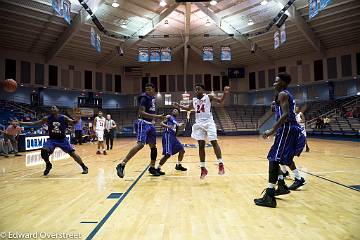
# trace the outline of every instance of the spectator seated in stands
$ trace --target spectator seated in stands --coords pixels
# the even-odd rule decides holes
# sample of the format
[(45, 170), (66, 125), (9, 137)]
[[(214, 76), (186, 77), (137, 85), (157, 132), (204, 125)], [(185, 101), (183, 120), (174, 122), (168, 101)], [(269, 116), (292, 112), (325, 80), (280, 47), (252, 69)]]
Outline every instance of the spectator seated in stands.
[(331, 119), (330, 118), (326, 116), (323, 120), (323, 124), (324, 122), (323, 127), (324, 129), (326, 126), (330, 126)]
[(26, 131), (26, 135), (33, 135), (37, 134), (34, 128), (30, 128), (30, 129), (27, 133)]
[(4, 147), (4, 141), (3, 130), (0, 130), (0, 154), (2, 157), (5, 152)]
[(360, 114), (359, 109), (358, 107), (354, 107), (353, 110), (353, 118), (360, 118)]
[(315, 129), (322, 129), (324, 126), (324, 122), (319, 116), (316, 120)]
[(353, 118), (353, 109), (351, 109), (351, 110), (346, 112), (345, 117), (348, 118)]

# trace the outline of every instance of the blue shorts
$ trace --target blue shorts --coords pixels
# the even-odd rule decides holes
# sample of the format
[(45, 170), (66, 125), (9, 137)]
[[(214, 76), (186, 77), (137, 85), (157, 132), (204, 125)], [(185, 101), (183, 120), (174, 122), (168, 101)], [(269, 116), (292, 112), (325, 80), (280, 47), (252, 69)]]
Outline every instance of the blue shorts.
[(174, 133), (164, 132), (162, 137), (163, 155), (174, 155), (179, 152), (185, 149), (184, 148), (184, 147), (176, 137)]
[(43, 148), (45, 148), (49, 150), (51, 155), (53, 153), (56, 147), (58, 147), (64, 151), (66, 153), (70, 153), (75, 151), (71, 144), (69, 142), (67, 138), (66, 138), (59, 140), (51, 139), (49, 138), (45, 143), (43, 146)]
[(143, 143), (146, 144), (156, 144), (156, 130), (153, 124), (151, 124), (143, 120), (139, 120), (135, 123), (134, 127), (137, 133), (137, 142)]
[(300, 156), (301, 153), (305, 145), (305, 137), (302, 133), (301, 127), (299, 125), (286, 123), (284, 126), (277, 130), (274, 143), (269, 152), (267, 157), (269, 161), (277, 161), (281, 164), (288, 165), (292, 163), (294, 156)]

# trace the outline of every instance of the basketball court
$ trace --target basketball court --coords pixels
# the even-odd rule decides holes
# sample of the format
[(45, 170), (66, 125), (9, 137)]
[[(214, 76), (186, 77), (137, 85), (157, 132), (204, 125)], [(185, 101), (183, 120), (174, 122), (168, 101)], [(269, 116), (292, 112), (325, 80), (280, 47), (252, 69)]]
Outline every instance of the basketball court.
[(360, 234), (360, 0), (0, 0), (0, 239), (173, 240), (252, 240), (256, 239), (331, 240), (359, 240)]
[[(206, 180), (199, 181), (199, 164), (196, 149), (187, 148), (183, 165), (190, 169), (184, 173), (174, 171), (175, 162), (173, 158), (164, 166), (165, 176), (153, 177), (146, 170), (148, 163), (148, 150), (142, 151), (126, 170), (126, 178), (120, 181), (115, 172), (116, 159), (125, 154), (134, 139), (121, 139), (115, 142), (115, 147), (109, 155), (100, 157), (94, 154), (89, 154), (92, 144), (76, 148), (91, 170), (87, 176), (80, 175), (80, 169), (69, 159), (54, 161), (54, 169), (48, 177), (41, 176), (44, 165), (40, 159), (38, 165), (27, 167), (25, 157), (2, 161), (1, 178), (1, 229), (5, 231), (27, 232), (72, 233), (81, 234), (82, 239), (278, 239), (279, 235), (270, 235), (275, 230), (284, 238), (301, 239), (356, 239), (359, 234), (360, 211), (358, 207), (360, 199), (358, 187), (360, 170), (359, 154), (359, 143), (328, 140), (311, 139), (310, 144), (315, 150), (295, 160), (308, 182), (302, 188), (287, 195), (278, 197), (279, 205), (277, 209), (260, 208), (254, 205), (253, 198), (258, 196), (267, 178), (267, 151), (271, 144), (270, 140), (266, 141), (257, 137), (222, 137), (219, 142), (223, 148), (226, 165), (226, 175), (218, 176), (213, 153), (208, 153), (209, 161), (208, 165), (209, 173)], [(195, 143), (186, 137), (184, 143)], [(248, 150), (254, 146), (258, 146), (252, 151)]]

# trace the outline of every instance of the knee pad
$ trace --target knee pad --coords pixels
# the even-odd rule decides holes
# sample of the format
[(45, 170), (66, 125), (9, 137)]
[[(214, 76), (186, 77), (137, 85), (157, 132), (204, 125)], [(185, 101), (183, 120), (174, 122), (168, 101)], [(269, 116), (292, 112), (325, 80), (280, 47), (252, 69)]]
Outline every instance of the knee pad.
[(49, 151), (46, 149), (41, 149), (41, 157), (46, 160), (48, 160), (48, 159), (50, 155)]
[(151, 148), (151, 157), (150, 155), (151, 159), (152, 160), (156, 160), (157, 156), (157, 148), (155, 147), (156, 148)]

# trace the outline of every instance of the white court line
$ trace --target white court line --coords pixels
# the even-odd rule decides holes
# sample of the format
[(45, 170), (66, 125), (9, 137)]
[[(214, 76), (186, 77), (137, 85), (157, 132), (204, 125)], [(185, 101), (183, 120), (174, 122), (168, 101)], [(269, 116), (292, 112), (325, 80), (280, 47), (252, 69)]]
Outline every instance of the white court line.
[[(356, 156), (341, 154), (336, 154), (330, 153), (332, 154), (328, 154), (334, 156), (339, 156), (349, 158), (360, 159), (360, 157)], [(310, 154), (312, 152), (320, 153), (321, 154), (325, 154), (325, 152), (316, 150), (311, 150)]]
[[(241, 174), (234, 174), (216, 175), (218, 174), (210, 175), (209, 174), (205, 177), (221, 177), (240, 176), (266, 176), (269, 174), (267, 173), (245, 173)], [(160, 178), (188, 178), (197, 177), (197, 175), (165, 175), (163, 176), (158, 177)], [(357, 171), (349, 170), (347, 171), (336, 171), (318, 172), (310, 172), (313, 174), (323, 174), (340, 173), (348, 173), (359, 174), (354, 172), (356, 172)], [(154, 178), (155, 180), (155, 177), (149, 176), (144, 176), (144, 178)], [(360, 170), (358, 171), (359, 173), (360, 171)]]
[[(31, 178), (27, 178), (15, 179), (16, 180), (86, 180), (88, 181), (89, 179), (85, 177), (53, 177), (55, 178), (47, 177), (35, 177), (33, 178), (29, 177)], [(208, 174), (206, 177), (222, 177), (243, 176), (266, 176), (269, 174), (267, 173), (245, 173), (241, 174), (231, 174), (219, 175), (215, 174), (211, 175)], [(198, 176), (196, 175), (166, 175), (158, 177), (155, 177), (150, 175), (148, 176), (144, 176), (144, 178), (152, 179), (171, 178), (193, 178)], [(360, 174), (360, 170), (356, 171), (350, 170), (346, 171), (333, 171), (313, 172), (310, 173), (314, 174), (322, 174), (341, 173), (345, 173)], [(115, 180), (120, 178), (114, 177), (105, 177), (105, 179), (111, 179)]]

